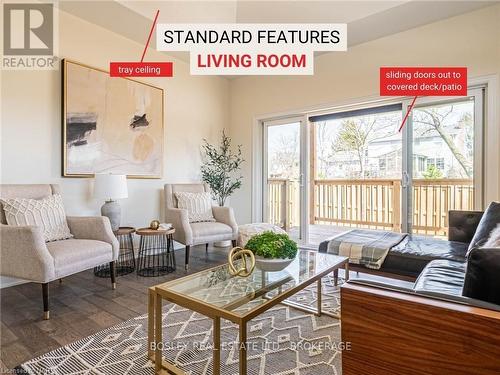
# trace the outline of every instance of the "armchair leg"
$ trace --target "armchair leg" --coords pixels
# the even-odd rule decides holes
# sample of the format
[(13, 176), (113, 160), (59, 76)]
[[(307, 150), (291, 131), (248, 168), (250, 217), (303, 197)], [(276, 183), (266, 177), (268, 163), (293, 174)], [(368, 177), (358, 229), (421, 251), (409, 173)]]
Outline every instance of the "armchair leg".
[(190, 247), (188, 244), (185, 249), (185, 270), (189, 270), (189, 261)]
[(116, 289), (116, 269), (115, 265), (116, 263), (117, 262), (113, 261), (109, 263), (110, 267), (110, 276), (113, 290)]
[(236, 240), (232, 240), (232, 246), (235, 247), (237, 246), (237, 241)]
[(42, 294), (43, 298), (44, 320), (46, 320), (50, 319), (49, 302), (49, 283), (42, 283)]

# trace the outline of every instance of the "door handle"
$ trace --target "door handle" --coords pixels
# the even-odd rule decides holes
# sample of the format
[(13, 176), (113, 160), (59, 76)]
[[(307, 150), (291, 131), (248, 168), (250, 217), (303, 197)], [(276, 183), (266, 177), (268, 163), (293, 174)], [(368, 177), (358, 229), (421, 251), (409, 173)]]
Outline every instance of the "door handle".
[(410, 179), (408, 174), (407, 171), (403, 171), (402, 178), (402, 186), (403, 188), (407, 188), (409, 185)]

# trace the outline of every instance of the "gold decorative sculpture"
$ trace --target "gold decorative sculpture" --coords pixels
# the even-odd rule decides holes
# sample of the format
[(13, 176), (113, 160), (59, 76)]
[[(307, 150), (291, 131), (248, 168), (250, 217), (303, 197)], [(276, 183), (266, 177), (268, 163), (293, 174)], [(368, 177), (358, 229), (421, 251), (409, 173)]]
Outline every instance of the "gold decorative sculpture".
[(159, 226), (160, 226), (160, 222), (158, 220), (155, 220), (151, 221), (150, 225), (150, 229), (154, 230), (158, 230)]
[[(229, 271), (232, 275), (237, 276), (248, 277), (253, 271), (255, 267), (255, 258), (253, 252), (247, 249), (244, 249), (240, 247), (234, 247), (229, 253), (228, 255)], [(237, 260), (241, 260), (241, 265), (240, 263), (238, 270), (236, 267)]]

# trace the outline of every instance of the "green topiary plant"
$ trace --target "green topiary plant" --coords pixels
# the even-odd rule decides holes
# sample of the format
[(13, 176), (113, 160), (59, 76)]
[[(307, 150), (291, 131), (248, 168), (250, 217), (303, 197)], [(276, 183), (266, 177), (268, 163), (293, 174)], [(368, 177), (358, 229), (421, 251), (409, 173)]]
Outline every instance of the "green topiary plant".
[(242, 157), (241, 145), (238, 145), (234, 151), (231, 145), (231, 140), (223, 130), (220, 145), (216, 146), (209, 144), (204, 138), (204, 143), (202, 149), (204, 156), (204, 162), (201, 168), (202, 180), (209, 185), (213, 197), (220, 206), (224, 206), (226, 199), (234, 193), (234, 191), (241, 187), (243, 177), (239, 174), (241, 166), (244, 161)]
[(291, 259), (295, 258), (298, 251), (297, 244), (289, 238), (287, 234), (279, 234), (269, 231), (267, 231), (260, 234), (253, 236), (246, 244), (245, 248), (251, 250), (256, 255), (266, 258)]

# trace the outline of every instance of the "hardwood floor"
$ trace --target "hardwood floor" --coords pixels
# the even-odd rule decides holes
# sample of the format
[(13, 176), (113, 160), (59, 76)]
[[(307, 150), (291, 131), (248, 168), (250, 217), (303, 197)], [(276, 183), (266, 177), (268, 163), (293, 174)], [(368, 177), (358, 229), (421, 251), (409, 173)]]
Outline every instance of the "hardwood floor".
[(50, 300), (51, 320), (43, 320), (42, 295), (40, 285), (32, 283), (1, 289), (1, 323), (0, 336), (1, 340), (0, 373), (4, 373), (5, 367), (12, 368), (32, 358), (90, 335), (98, 331), (147, 312), (147, 288), (151, 286), (211, 267), (226, 262), (229, 248), (215, 248), (209, 247), (208, 254), (205, 253), (205, 244), (191, 249), (190, 270), (184, 272), (184, 250), (176, 251), (177, 270), (173, 273), (160, 277), (141, 277), (133, 273), (117, 278), (117, 289), (112, 291), (110, 279), (95, 277), (91, 269), (65, 278), (62, 283), (55, 281), (50, 284)]

